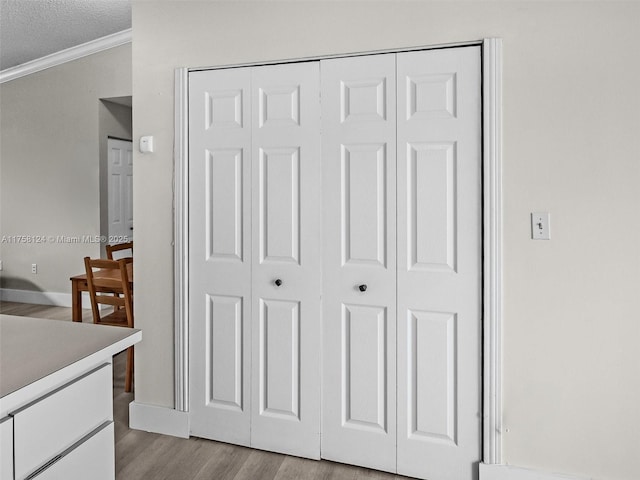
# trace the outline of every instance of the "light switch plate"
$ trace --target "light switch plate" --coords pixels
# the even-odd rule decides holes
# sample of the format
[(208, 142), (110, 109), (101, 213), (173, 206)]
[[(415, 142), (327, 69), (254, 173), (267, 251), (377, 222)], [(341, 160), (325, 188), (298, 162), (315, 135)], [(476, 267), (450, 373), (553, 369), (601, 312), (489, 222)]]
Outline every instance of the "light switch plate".
[(550, 240), (550, 214), (547, 212), (536, 212), (531, 214), (531, 231), (532, 239), (537, 240)]

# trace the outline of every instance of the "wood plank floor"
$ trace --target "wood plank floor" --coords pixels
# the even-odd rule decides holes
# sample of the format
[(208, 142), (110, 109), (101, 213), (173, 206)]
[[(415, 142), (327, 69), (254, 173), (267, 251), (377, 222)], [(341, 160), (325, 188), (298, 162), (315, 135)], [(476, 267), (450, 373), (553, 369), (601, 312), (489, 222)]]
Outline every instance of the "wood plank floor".
[[(408, 478), (373, 470), (330, 462), (309, 460), (197, 438), (181, 439), (169, 436), (128, 429), (128, 405), (134, 398), (133, 393), (124, 393), (124, 377), (126, 358), (124, 353), (114, 356), (114, 386), (113, 390), (116, 452), (116, 480), (366, 480), (387, 480)], [(71, 308), (4, 302), (0, 302), (0, 313), (11, 315), (28, 316), (71, 322)], [(91, 322), (91, 310), (83, 310), (83, 322)]]

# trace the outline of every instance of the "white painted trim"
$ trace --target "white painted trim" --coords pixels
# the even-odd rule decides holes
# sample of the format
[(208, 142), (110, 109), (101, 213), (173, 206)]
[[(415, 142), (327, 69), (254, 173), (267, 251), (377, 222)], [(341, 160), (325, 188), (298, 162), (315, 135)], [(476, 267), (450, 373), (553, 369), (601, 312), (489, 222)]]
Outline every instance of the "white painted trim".
[(189, 206), (188, 199), (188, 69), (182, 68), (175, 71), (175, 138), (174, 153), (175, 157), (174, 186), (174, 266), (175, 300), (175, 406), (177, 411), (187, 412), (189, 408), (189, 390), (188, 385), (189, 365), (188, 361), (189, 357), (188, 282), (189, 277), (188, 260), (189, 256), (188, 231)]
[(478, 479), (483, 480), (589, 480), (589, 478), (549, 472), (506, 465), (488, 465), (481, 462), (479, 470), (480, 474)]
[(398, 53), (448, 48), (478, 45), (482, 45), (482, 41), (470, 41), (468, 42), (457, 42), (433, 45), (408, 47), (403, 48), (387, 49), (327, 55), (304, 57), (293, 59), (284, 59), (260, 62), (232, 64), (227, 64), (211, 66), (194, 67), (186, 69), (190, 72), (197, 71), (227, 69), (232, 68), (261, 66), (305, 62), (317, 61), (338, 58), (345, 58), (359, 56), (377, 55), (389, 53)]
[[(483, 367), (483, 393), (484, 397), (483, 428), (483, 456), (485, 464), (496, 464), (502, 461), (501, 437), (502, 421), (501, 385), (502, 365), (502, 215), (502, 39), (484, 39), (482, 43), (483, 68), (483, 195), (484, 263), (483, 267), (484, 291), (483, 334), (484, 338)], [(176, 407), (180, 398), (185, 402), (188, 411), (188, 269), (188, 198), (189, 190), (187, 170), (188, 158), (187, 80), (188, 72), (202, 69), (183, 69), (176, 70), (175, 162), (176, 180), (175, 212), (176, 218), (176, 292), (176, 325), (176, 356), (182, 356), (181, 367), (175, 377)], [(458, 44), (385, 51), (387, 53), (471, 45), (477, 45), (481, 42), (467, 42)], [(331, 56), (296, 60), (321, 60)], [(246, 66), (262, 64), (242, 64)], [(178, 237), (182, 245), (179, 249)]]
[[(0, 291), (0, 300), (7, 302), (15, 302), (31, 304), (48, 305), (64, 307), (72, 307), (72, 299), (70, 293), (47, 292), (37, 291), (1, 288)], [(82, 307), (87, 309), (91, 308), (89, 296), (87, 292), (82, 292)]]
[(69, 48), (23, 64), (0, 71), (0, 83), (6, 82), (49, 68), (74, 60), (131, 42), (132, 40), (132, 29), (127, 29), (80, 45)]
[(133, 429), (173, 436), (183, 438), (189, 438), (189, 414), (186, 412), (181, 412), (171, 408), (166, 407), (162, 407), (134, 402), (129, 403), (129, 427)]
[(484, 295), (483, 330), (484, 343), (483, 364), (483, 459), (486, 464), (498, 464), (502, 462), (502, 338), (503, 292), (502, 189), (502, 39), (484, 39), (483, 44), (483, 180), (484, 203), (483, 207), (484, 247), (483, 287)]

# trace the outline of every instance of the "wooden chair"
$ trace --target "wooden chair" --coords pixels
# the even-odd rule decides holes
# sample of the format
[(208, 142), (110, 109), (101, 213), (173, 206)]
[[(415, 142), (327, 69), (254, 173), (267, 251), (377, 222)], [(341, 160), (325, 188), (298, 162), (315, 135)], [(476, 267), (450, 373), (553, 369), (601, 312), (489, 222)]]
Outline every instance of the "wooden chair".
[[(133, 257), (133, 242), (132, 242), (119, 243), (121, 244), (106, 245), (106, 255), (109, 260), (116, 260), (120, 258)], [(126, 255), (126, 250), (130, 250), (130, 255)], [(116, 310), (120, 308), (119, 306), (113, 306)], [(115, 252), (118, 258), (114, 258), (114, 252)], [(125, 252), (125, 254), (121, 254), (121, 252)]]
[(106, 245), (106, 254), (108, 259), (114, 260), (113, 252), (120, 252), (124, 250), (130, 250), (131, 254), (126, 256), (133, 257), (133, 241), (129, 242), (111, 245)]
[[(115, 260), (93, 259), (86, 257), (84, 259), (89, 293), (94, 323), (97, 324), (118, 326), (134, 328), (133, 305), (133, 296), (127, 269), (127, 265), (133, 262), (132, 257)], [(130, 392), (132, 388), (133, 368), (133, 347), (129, 347), (127, 351), (127, 362), (125, 382), (125, 392)], [(99, 305), (109, 305), (115, 307), (111, 313), (108, 309), (101, 313)]]

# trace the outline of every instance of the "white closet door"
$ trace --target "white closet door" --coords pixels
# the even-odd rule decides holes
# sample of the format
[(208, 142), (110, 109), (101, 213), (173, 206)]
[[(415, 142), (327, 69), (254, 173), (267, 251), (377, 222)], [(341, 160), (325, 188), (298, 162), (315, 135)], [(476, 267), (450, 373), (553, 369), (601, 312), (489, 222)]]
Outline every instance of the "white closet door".
[(469, 480), (477, 478), (477, 463), (481, 457), (481, 190), (481, 94), (480, 47), (466, 47), (398, 54), (398, 318), (398, 473), (436, 480)]
[(396, 156), (395, 54), (327, 60), (321, 62), (323, 180), (323, 402), (322, 458), (394, 472), (396, 467), (396, 307), (396, 247), (395, 240)]
[(189, 108), (190, 260), (190, 422), (192, 435), (244, 445), (250, 445), (250, 397), (251, 241), (251, 149), (250, 68), (190, 72)]
[(320, 171), (319, 77), (318, 62), (254, 68), (252, 72), (253, 119), (252, 123), (253, 177), (253, 244), (252, 295), (253, 311), (252, 426), (251, 443), (253, 447), (319, 459), (320, 449), (320, 257)]

